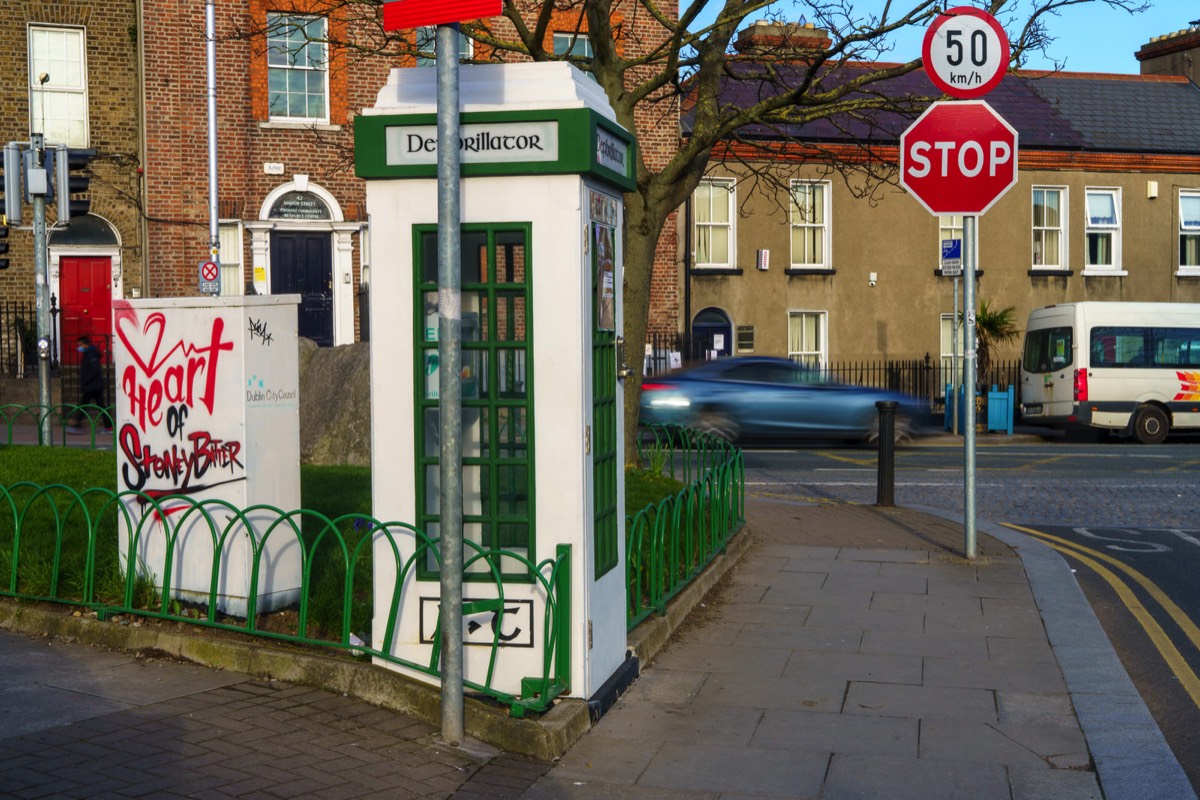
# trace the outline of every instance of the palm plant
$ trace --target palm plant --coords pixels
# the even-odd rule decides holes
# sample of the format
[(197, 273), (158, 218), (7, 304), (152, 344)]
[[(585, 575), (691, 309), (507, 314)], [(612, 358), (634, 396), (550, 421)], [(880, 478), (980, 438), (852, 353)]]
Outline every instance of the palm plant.
[(1021, 331), (1014, 322), (1016, 311), (1013, 306), (997, 309), (990, 308), (986, 300), (981, 300), (977, 314), (975, 327), (977, 347), (977, 378), (984, 381), (990, 368), (994, 349), (1001, 345), (1014, 341), (1020, 335)]

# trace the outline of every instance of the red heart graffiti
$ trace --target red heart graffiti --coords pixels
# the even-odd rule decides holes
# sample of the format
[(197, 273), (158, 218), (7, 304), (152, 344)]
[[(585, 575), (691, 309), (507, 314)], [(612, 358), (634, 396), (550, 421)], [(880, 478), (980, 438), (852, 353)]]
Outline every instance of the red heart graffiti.
[[(165, 315), (159, 311), (150, 315), (138, 332), (136, 312), (126, 315), (119, 315), (116, 320), (116, 332), (132, 358), (141, 368), (146, 376), (154, 375), (180, 345), (173, 346), (167, 353), (159, 354), (165, 332)], [(133, 335), (143, 344), (152, 342), (153, 346), (148, 359), (144, 358), (127, 334), (125, 323), (132, 323)], [(155, 332), (151, 333), (152, 328)]]

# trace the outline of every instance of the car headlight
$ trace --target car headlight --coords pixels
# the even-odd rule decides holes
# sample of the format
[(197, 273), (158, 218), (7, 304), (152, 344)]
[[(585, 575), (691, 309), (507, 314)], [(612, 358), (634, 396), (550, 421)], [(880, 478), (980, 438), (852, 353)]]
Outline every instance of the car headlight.
[(678, 396), (668, 397), (652, 397), (649, 402), (652, 407), (669, 408), (686, 408), (690, 406), (690, 402), (687, 397)]

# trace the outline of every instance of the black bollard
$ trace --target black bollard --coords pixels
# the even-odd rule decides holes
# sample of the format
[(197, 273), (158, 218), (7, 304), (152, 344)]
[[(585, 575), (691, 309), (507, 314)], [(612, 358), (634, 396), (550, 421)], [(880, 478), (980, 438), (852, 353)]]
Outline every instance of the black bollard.
[(878, 427), (878, 435), (877, 506), (894, 506), (895, 415), (899, 404), (895, 401), (877, 401), (875, 404), (879, 414)]

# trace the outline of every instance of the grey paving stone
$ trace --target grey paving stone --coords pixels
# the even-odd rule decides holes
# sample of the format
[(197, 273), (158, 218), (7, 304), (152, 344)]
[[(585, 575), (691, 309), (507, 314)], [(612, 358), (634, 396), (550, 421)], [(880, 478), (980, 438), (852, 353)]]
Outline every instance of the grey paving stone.
[(924, 670), (923, 685), (930, 686), (989, 689), (1005, 692), (1043, 693), (1050, 694), (1058, 692), (1066, 697), (1066, 684), (1056, 663), (1038, 664), (1022, 664), (1019, 669), (1014, 669), (1012, 664), (987, 660), (960, 658), (929, 657), (924, 659)]
[(945, 579), (936, 576), (929, 578), (928, 591), (931, 595), (959, 595), (982, 598), (1005, 598), (1021, 600), (1027, 599), (1032, 602), (1032, 594), (1027, 583), (1000, 581), (987, 582), (975, 580), (967, 580)]
[(904, 575), (889, 575), (863, 576), (839, 574), (833, 574), (828, 576), (823, 588), (828, 591), (841, 592), (861, 592), (868, 595), (875, 592), (901, 592), (918, 594), (927, 593), (928, 579), (918, 574)]
[(959, 762), (972, 762), (1030, 768), (1047, 768), (1052, 757), (1062, 766), (1085, 767), (1089, 764), (1087, 745), (1077, 726), (1036, 726), (963, 722), (951, 720), (927, 719), (921, 721), (919, 757)]
[(919, 633), (925, 630), (925, 614), (915, 611), (890, 611), (874, 609), (848, 609), (840, 607), (820, 606), (813, 609), (808, 618), (808, 626), (817, 627), (867, 630), (872, 629), (886, 629)]
[(1057, 664), (1053, 652), (1045, 638), (1024, 638), (990, 635), (986, 637), (989, 658), (993, 661), (1050, 664)]
[(952, 596), (935, 596), (923, 593), (918, 594), (902, 592), (877, 591), (871, 596), (870, 607), (875, 610), (896, 611), (918, 611), (925, 614), (929, 619), (952, 620), (961, 617), (982, 617), (983, 612), (979, 598), (956, 595)]
[(657, 752), (638, 782), (642, 786), (703, 791), (736, 792), (765, 797), (817, 797), (828, 765), (828, 756), (751, 747), (731, 748), (718, 745), (696, 746), (681, 742), (667, 744)]
[(777, 648), (761, 648), (747, 649), (712, 645), (701, 642), (681, 642), (672, 645), (655, 660), (655, 667), (708, 672), (725, 672), (743, 674), (749, 678), (766, 675), (781, 675), (789, 657), (789, 650)]
[(930, 562), (931, 558), (929, 551), (918, 549), (843, 548), (839, 553), (838, 559), (851, 560), (922, 564)]
[(895, 683), (922, 684), (923, 664), (920, 656), (804, 651), (795, 651), (789, 660), (783, 674), (785, 679), (803, 680), (831, 675), (849, 681), (866, 681)]
[(849, 688), (842, 713), (917, 719), (945, 719), (995, 723), (997, 718), (994, 694), (990, 691), (977, 689), (935, 688), (884, 683), (852, 682)]
[(826, 559), (808, 558), (790, 559), (783, 569), (784, 572), (792, 572), (807, 573), (813, 572), (828, 575), (849, 575), (878, 576), (882, 566), (881, 562), (830, 558)]
[(643, 738), (626, 738), (621, 736), (597, 735), (601, 729), (597, 728), (594, 732), (586, 736), (561, 758), (553, 770), (551, 777), (575, 781), (632, 784), (643, 774), (651, 760), (664, 745), (664, 741), (651, 735)]
[(972, 800), (1012, 800), (1006, 770), (1002, 766), (971, 763), (957, 763), (938, 760), (864, 755), (834, 755), (821, 800)]
[(1095, 772), (1091, 771), (1060, 769), (1033, 769), (1009, 768), (1009, 778), (1012, 790), (1012, 800), (1104, 800), (1104, 796), (1098, 784)]
[(904, 756), (913, 758), (917, 756), (920, 728), (916, 719), (884, 718), (788, 709), (771, 709), (764, 714), (751, 742), (756, 747), (770, 748), (819, 754), (824, 753)]
[(743, 680), (738, 676), (726, 674), (713, 674), (704, 685), (697, 698), (697, 703), (756, 709), (805, 709), (835, 713), (841, 709), (849, 682), (837, 676), (812, 677), (806, 680), (796, 680), (792, 678), (763, 678), (749, 681)]
[(1055, 692), (1045, 693), (1001, 690), (997, 692), (997, 704), (1000, 722), (1025, 725), (1073, 725), (1078, 728), (1074, 707), (1069, 696), (1064, 692)]
[(854, 653), (858, 651), (864, 633), (856, 628), (845, 629), (834, 627), (810, 627), (781, 629), (772, 625), (760, 625), (746, 624), (734, 643), (739, 650), (753, 652), (774, 648), (809, 651), (814, 650)]
[(976, 660), (988, 659), (989, 655), (986, 637), (977, 634), (965, 635), (955, 630), (952, 625), (930, 628), (920, 634), (883, 630), (864, 631), (860, 652), (882, 654), (964, 658)]
[(744, 707), (708, 705), (676, 706), (641, 703), (629, 703), (618, 707), (601, 719), (585, 739), (631, 740), (650, 739), (663, 742), (676, 741), (723, 742), (730, 746), (738, 746), (749, 742), (761, 720), (763, 709), (755, 706)]
[(708, 678), (708, 673), (698, 671), (669, 669), (656, 666), (640, 675), (624, 696), (631, 702), (661, 704), (670, 704), (685, 705), (693, 701)]

